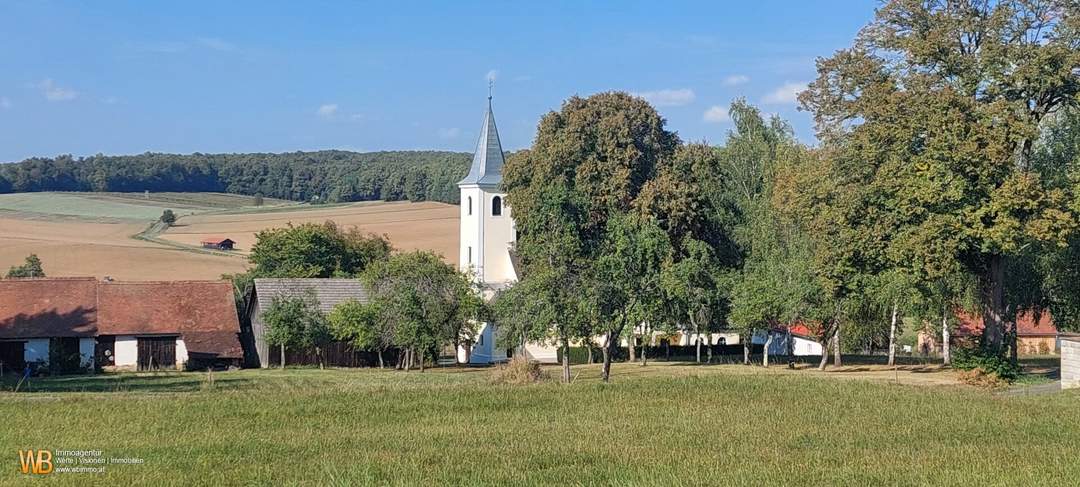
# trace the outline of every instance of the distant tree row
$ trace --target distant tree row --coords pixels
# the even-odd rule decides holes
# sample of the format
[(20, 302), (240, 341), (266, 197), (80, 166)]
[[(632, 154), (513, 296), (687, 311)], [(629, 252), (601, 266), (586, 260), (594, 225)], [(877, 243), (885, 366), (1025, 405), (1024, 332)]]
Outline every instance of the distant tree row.
[(327, 202), (378, 200), (438, 201), (457, 204), (459, 196), (456, 184), (467, 172), (470, 155), (462, 153), (431, 151), (404, 151), (363, 153), (330, 150), (314, 152), (221, 154), (196, 153), (187, 155), (154, 153), (120, 156), (99, 155), (83, 158), (65, 155), (54, 158), (31, 158), (20, 162), (0, 165), (0, 193), (54, 191), (133, 192), (221, 192), (262, 196), (299, 201), (317, 200)]

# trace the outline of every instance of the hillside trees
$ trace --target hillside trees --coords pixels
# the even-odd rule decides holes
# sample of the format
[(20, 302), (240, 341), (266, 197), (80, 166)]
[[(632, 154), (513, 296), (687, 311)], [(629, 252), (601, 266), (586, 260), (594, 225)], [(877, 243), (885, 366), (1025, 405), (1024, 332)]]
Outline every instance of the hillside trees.
[(1067, 190), (1052, 183), (1032, 160), (1041, 122), (1048, 116), (1076, 103), (1080, 82), (1075, 74), (1080, 65), (1080, 21), (1076, 2), (1054, 1), (987, 2), (925, 2), (893, 0), (879, 8), (874, 21), (862, 31), (853, 46), (818, 62), (818, 77), (800, 97), (803, 107), (814, 113), (819, 137), (844, 160), (861, 161), (846, 168), (863, 177), (873, 196), (867, 209), (882, 209), (877, 227), (891, 234), (893, 260), (924, 262), (927, 267), (955, 261), (980, 279), (982, 317), (986, 325), (982, 343), (989, 352), (1002, 353), (1009, 304), (1006, 291), (1010, 262), (1031, 246), (1064, 246), (1076, 231), (1076, 219), (1068, 207)]
[(314, 152), (225, 154), (171, 154), (151, 153), (123, 156), (95, 156), (77, 159), (67, 155), (50, 158), (32, 158), (16, 163), (0, 164), (0, 193), (48, 191), (185, 192), (227, 192), (301, 201), (317, 200), (330, 202), (374, 200), (423, 200), (457, 203), (459, 194), (455, 184), (467, 173), (470, 154), (430, 151), (395, 151), (364, 153), (331, 150)]

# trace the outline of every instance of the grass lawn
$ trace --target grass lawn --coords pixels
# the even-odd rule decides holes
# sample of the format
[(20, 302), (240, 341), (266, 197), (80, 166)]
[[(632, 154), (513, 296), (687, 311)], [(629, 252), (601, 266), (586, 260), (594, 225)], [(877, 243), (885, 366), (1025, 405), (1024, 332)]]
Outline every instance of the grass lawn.
[(920, 369), (904, 370), (900, 385), (880, 380), (834, 380), (852, 375), (735, 366), (699, 366), (658, 363), (643, 367), (617, 363), (612, 384), (599, 384), (597, 366), (577, 366), (573, 385), (491, 386), (487, 369), (433, 369), (422, 374), (372, 370), (251, 370), (216, 373), (214, 387), (208, 387), (205, 373), (81, 376), (38, 380), (29, 394), (0, 393), (0, 443), (10, 466), (0, 470), (0, 484), (23, 482), (15, 450), (32, 447), (59, 450), (102, 450), (105, 456), (143, 458), (144, 465), (108, 465), (104, 474), (52, 474), (50, 480), (73, 484), (160, 485), (272, 484), (285, 485), (424, 484), (429, 485), (521, 484), (718, 485), (1075, 485), (1080, 476), (1080, 394), (1072, 392), (1034, 396), (1003, 396), (957, 385), (905, 385)]

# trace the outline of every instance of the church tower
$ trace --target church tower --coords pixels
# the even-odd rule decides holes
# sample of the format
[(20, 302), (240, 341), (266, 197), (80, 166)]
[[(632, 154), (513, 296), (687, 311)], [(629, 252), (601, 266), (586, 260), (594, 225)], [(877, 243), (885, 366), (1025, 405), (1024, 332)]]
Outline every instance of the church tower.
[[(469, 173), (458, 184), (460, 192), (460, 211), (459, 266), (462, 271), (471, 273), (479, 287), (484, 299), (490, 299), (496, 291), (507, 287), (518, 279), (511, 258), (511, 251), (516, 239), (516, 234), (510, 208), (505, 202), (505, 194), (500, 190), (504, 157), (489, 96), (487, 108)], [(467, 345), (458, 351), (458, 361), (477, 364), (500, 362), (507, 359), (506, 351), (497, 347), (494, 323), (482, 323), (475, 343)]]
[(489, 96), (487, 109), (470, 170), (466, 177), (458, 183), (460, 194), (460, 233), (459, 266), (462, 271), (472, 272), (476, 280), (484, 290), (485, 297), (517, 280), (510, 255), (516, 236), (510, 208), (505, 204), (505, 194), (500, 190), (504, 157)]

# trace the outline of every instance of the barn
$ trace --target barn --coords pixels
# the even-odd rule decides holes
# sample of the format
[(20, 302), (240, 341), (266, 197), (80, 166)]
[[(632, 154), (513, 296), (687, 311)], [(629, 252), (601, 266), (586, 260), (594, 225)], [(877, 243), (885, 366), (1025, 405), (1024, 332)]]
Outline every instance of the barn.
[(230, 251), (234, 249), (235, 242), (231, 239), (224, 237), (208, 237), (200, 241), (203, 248)]
[[(302, 297), (310, 293), (317, 300), (320, 310), (327, 315), (339, 303), (352, 299), (365, 303), (369, 300), (365, 286), (357, 279), (323, 278), (259, 278), (254, 280), (254, 284), (246, 299), (245, 307), (248, 315), (245, 320), (249, 324), (259, 367), (267, 368), (272, 364), (280, 364), (278, 354), (271, 353), (270, 347), (265, 338), (266, 326), (262, 319), (262, 314), (268, 309), (275, 298), (289, 298)], [(336, 365), (350, 365), (344, 363)]]
[(0, 279), (0, 365), (6, 371), (30, 366), (34, 369), (62, 373), (96, 370), (141, 370), (199, 368), (239, 364), (243, 357), (231, 284), (224, 281), (128, 282), (98, 281), (93, 278)]

